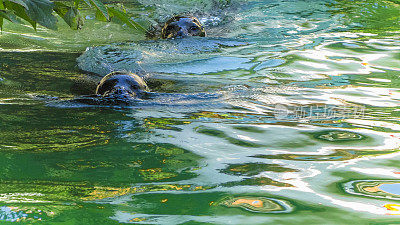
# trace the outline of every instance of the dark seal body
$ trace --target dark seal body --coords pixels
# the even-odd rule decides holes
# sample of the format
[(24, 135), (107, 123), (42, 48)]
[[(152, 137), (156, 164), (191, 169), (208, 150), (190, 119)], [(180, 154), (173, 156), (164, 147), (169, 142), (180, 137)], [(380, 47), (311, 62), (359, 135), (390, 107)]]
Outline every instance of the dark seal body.
[(164, 39), (181, 37), (190, 36), (198, 36), (205, 37), (206, 33), (204, 28), (200, 21), (196, 18), (195, 17), (175, 16), (167, 21), (163, 27), (161, 33), (161, 37)]

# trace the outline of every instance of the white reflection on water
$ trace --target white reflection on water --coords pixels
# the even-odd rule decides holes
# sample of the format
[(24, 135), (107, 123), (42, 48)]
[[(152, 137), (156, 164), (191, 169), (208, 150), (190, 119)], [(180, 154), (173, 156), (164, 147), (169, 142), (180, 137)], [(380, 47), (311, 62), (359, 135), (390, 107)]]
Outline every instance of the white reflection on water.
[[(398, 124), (382, 121), (370, 120), (352, 119), (347, 119), (343, 121), (353, 124), (365, 125), (371, 128), (374, 127), (378, 127), (387, 128), (396, 131), (400, 131), (400, 125)], [(392, 134), (395, 135), (397, 134)]]
[[(350, 169), (364, 174), (375, 175), (400, 179), (400, 174), (396, 174), (395, 172), (397, 172), (397, 169), (391, 168), (393, 169), (379, 168), (367, 168), (355, 167), (351, 167)], [(400, 155), (400, 153), (396, 153), (398, 154), (394, 154), (390, 155), (390, 158), (397, 157)], [(380, 158), (386, 158), (389, 156), (382, 156)]]

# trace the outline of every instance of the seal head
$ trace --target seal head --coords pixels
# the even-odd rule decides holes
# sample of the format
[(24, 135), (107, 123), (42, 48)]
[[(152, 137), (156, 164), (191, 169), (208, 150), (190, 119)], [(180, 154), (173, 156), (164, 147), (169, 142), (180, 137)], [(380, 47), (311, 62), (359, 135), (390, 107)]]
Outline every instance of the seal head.
[(207, 35), (203, 26), (197, 18), (193, 17), (175, 16), (167, 21), (163, 27), (161, 33), (162, 38), (164, 39), (181, 37), (190, 36), (199, 36), (204, 37)]
[(127, 72), (114, 72), (109, 74), (102, 78), (102, 79), (98, 85), (96, 90), (96, 94), (105, 97), (119, 99), (123, 99), (142, 98), (144, 93), (150, 90), (142, 78), (137, 75), (133, 73)]

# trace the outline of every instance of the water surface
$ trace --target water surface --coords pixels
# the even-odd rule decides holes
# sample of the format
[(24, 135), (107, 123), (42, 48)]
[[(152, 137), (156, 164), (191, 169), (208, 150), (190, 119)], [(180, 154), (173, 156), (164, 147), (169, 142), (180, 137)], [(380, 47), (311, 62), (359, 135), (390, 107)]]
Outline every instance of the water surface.
[[(397, 1), (359, 0), (353, 1), (309, 0), (175, 1), (141, 1), (141, 5), (127, 3), (128, 9), (139, 11), (139, 16), (154, 22), (161, 21), (175, 13), (189, 12), (199, 16), (207, 26), (209, 37), (177, 40), (148, 40), (122, 26), (95, 21), (90, 10), (86, 11), (87, 24), (82, 31), (71, 31), (61, 24), (60, 33), (38, 28), (38, 33), (25, 26), (8, 24), (0, 37), (0, 163), (0, 219), (1, 223), (23, 221), (28, 223), (109, 224), (129, 223), (142, 224), (345, 224), (353, 223), (362, 224), (393, 224), (399, 222), (400, 196), (399, 146), (400, 142), (399, 105), (400, 43), (399, 34), (400, 6)], [(78, 104), (70, 100), (93, 93), (97, 81), (106, 73), (122, 69), (133, 71), (146, 78), (154, 94), (153, 98), (122, 107)]]

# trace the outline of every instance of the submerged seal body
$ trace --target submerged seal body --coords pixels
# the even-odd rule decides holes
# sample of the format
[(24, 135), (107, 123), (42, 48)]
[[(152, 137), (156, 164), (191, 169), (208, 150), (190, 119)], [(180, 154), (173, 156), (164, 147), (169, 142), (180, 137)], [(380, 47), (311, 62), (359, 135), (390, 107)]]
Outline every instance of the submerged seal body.
[(161, 32), (161, 37), (164, 39), (180, 37), (191, 36), (198, 36), (205, 37), (206, 33), (204, 27), (198, 19), (194, 17), (176, 16), (167, 21), (164, 25)]
[(142, 78), (135, 74), (130, 72), (113, 72), (103, 77), (99, 83), (96, 90), (96, 95), (100, 95), (103, 97), (119, 99), (131, 99), (142, 98), (144, 94), (149, 90), (148, 86)]

